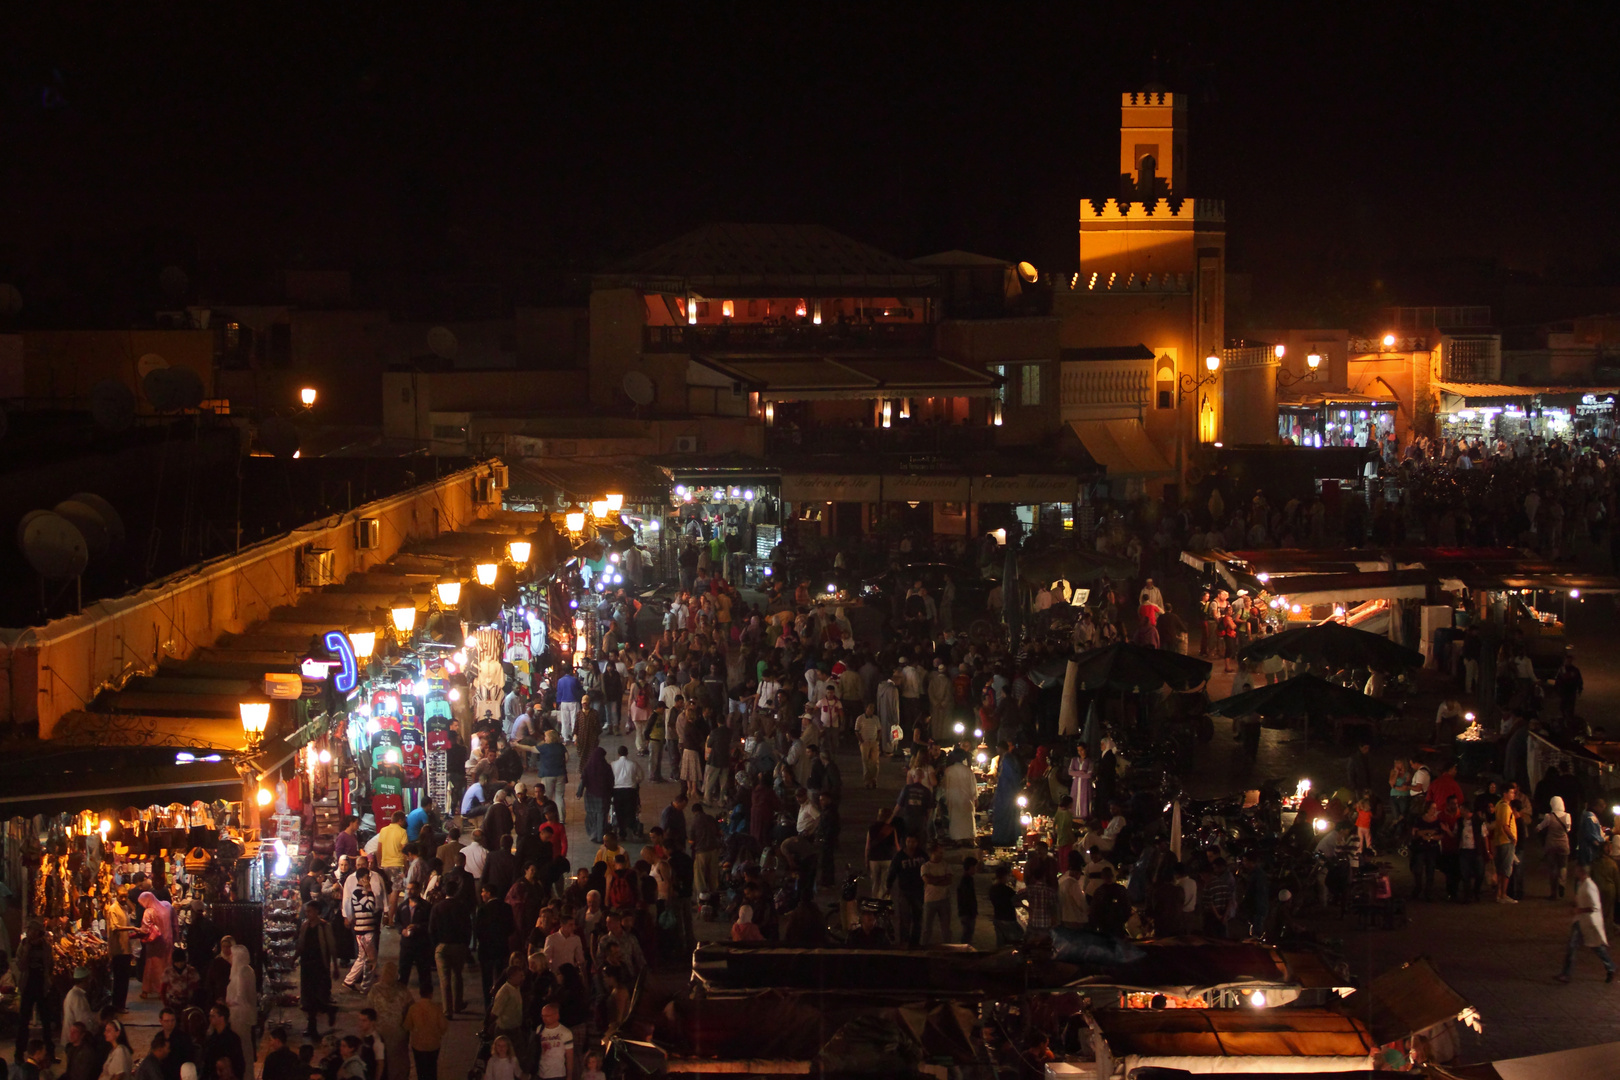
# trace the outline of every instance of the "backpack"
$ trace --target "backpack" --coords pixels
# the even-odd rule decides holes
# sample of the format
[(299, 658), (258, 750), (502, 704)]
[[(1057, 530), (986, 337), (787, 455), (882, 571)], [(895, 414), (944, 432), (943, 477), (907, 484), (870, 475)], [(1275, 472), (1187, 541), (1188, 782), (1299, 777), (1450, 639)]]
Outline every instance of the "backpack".
[(633, 882), (633, 875), (614, 873), (607, 881), (606, 905), (610, 910), (621, 911), (629, 910), (635, 907), (638, 899)]

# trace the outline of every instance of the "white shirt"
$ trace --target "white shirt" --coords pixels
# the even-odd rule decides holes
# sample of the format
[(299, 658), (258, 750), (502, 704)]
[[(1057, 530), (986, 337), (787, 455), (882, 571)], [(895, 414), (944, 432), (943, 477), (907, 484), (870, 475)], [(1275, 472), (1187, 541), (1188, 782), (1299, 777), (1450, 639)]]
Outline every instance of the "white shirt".
[(672, 709), (681, 691), (672, 678), (664, 684), (659, 693), (659, 701), (668, 709)]
[(129, 1047), (121, 1045), (114, 1045), (104, 1063), (100, 1076), (104, 1080), (114, 1080), (114, 1078), (130, 1076), (134, 1070), (132, 1052)]
[(1084, 879), (1065, 874), (1058, 879), (1058, 890), (1060, 902), (1059, 921), (1066, 924), (1086, 924), (1089, 918), (1089, 905), (1085, 891)]
[(97, 1029), (101, 1026), (98, 1021), (98, 1014), (91, 1008), (86, 991), (82, 987), (74, 986), (65, 995), (62, 1008), (62, 1027), (64, 1032), (76, 1022), (82, 1022), (93, 1039)]
[[(1574, 922), (1580, 928), (1583, 944), (1587, 946), (1607, 945), (1607, 940), (1600, 894), (1595, 882), (1589, 877), (1579, 882), (1574, 891), (1573, 902), (1577, 912)], [(1590, 908), (1590, 911), (1582, 912), (1581, 908)]]
[(560, 1024), (555, 1027), (542, 1027), (538, 1032), (540, 1044), (540, 1052), (537, 1072), (539, 1080), (558, 1080), (567, 1076), (567, 1054), (572, 1050), (574, 1041), (571, 1029)]
[(585, 969), (585, 954), (581, 937), (577, 934), (566, 936), (559, 930), (548, 935), (543, 947), (551, 972), (559, 971), (562, 964), (574, 964), (577, 970), (583, 973)]
[(820, 813), (814, 803), (806, 802), (800, 806), (796, 822), (796, 830), (802, 836), (814, 829), (819, 821)]
[(627, 756), (620, 756), (612, 762), (611, 767), (614, 777), (614, 783), (615, 789), (625, 789), (638, 787), (643, 778), (643, 773), (639, 764), (634, 758)]
[(475, 879), (481, 879), (489, 851), (478, 842), (473, 840), (463, 846), (461, 854), (464, 856), (466, 872)]

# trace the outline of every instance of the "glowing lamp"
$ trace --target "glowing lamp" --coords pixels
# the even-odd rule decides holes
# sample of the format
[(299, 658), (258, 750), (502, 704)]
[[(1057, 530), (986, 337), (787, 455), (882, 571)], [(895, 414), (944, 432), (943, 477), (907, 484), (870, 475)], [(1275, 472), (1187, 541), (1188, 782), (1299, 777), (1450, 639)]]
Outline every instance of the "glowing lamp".
[(1260, 1008), (1265, 1008), (1267, 1001), (1266, 996), (1264, 992), (1260, 990), (1254, 990), (1249, 996), (1249, 1002), (1253, 1007)]
[(1569, 591), (1569, 597), (1577, 599), (1580, 597), (1580, 591), (1577, 587)]
[(763, 415), (766, 426), (774, 424), (774, 402), (765, 402), (763, 409)]
[(1274, 354), (1276, 358), (1281, 359), (1286, 355), (1286, 347), (1282, 344), (1277, 344), (1274, 348)]
[(973, 737), (977, 740), (983, 740), (983, 731), (979, 728), (975, 728), (973, 732)]
[(495, 583), (498, 570), (498, 564), (494, 562), (482, 562), (475, 565), (476, 580), (484, 587), (492, 587)]
[(991, 533), (995, 538), (998, 545), (1004, 546), (1007, 541), (1007, 532), (1005, 528), (998, 528)]
[(1308, 368), (1314, 371), (1319, 368), (1322, 358), (1320, 354), (1313, 352), (1307, 355), (1306, 361)]
[(256, 795), (256, 801), (259, 807), (267, 807), (272, 803), (274, 796), (268, 788), (262, 786), (258, 788)]
[(1293, 604), (1290, 609), (1292, 614), (1300, 614), (1302, 609), (1301, 605), (1297, 604)]
[(958, 722), (954, 726), (954, 732), (958, 735), (962, 735), (966, 733), (965, 724)]
[(1332, 827), (1331, 822), (1325, 818), (1316, 818), (1313, 823), (1314, 831), (1320, 834), (1326, 834)]
[(818, 326), (822, 324), (821, 300), (816, 300), (814, 306), (814, 310), (812, 318), (812, 323)]
[(696, 325), (697, 321), (697, 306), (696, 301), (692, 298), (688, 297), (685, 302), (688, 325)]
[(591, 502), (590, 506), (590, 510), (593, 517), (600, 518), (605, 517), (608, 511), (608, 505), (606, 500), (596, 500)]
[(249, 750), (256, 751), (261, 743), (268, 723), (271, 702), (266, 698), (250, 698), (239, 702), (240, 720)]
[(371, 657), (375, 649), (376, 631), (370, 626), (350, 628), (348, 635), (355, 657), (359, 660), (365, 660)]
[(988, 763), (988, 757), (987, 753), (981, 752), (976, 755), (977, 762), (982, 765)]
[(1385, 348), (1390, 348), (1394, 347), (1396, 340), (1395, 336), (1391, 333), (1383, 336), (1382, 343)]
[(721, 313), (722, 317), (728, 319), (733, 318), (735, 313), (734, 302), (731, 300), (723, 300), (721, 307)]
[(801, 298), (797, 304), (795, 310), (795, 315), (801, 318), (806, 316), (807, 312), (806, 302)]
[(1003, 426), (1003, 404), (999, 401), (995, 401), (992, 407), (992, 422), (993, 426)]
[(402, 753), (398, 748), (390, 747), (384, 751), (384, 760), (386, 764), (396, 765), (401, 763), (402, 759)]
[(465, 668), (468, 661), (467, 653), (463, 650), (458, 650), (451, 656), (458, 667)]
[(826, 588), (827, 594), (832, 594), (836, 593), (837, 589), (835, 583), (829, 583)]
[(317, 758), (320, 764), (330, 764), (332, 759), (331, 753), (329, 749), (323, 748), (318, 753)]
[(300, 400), (306, 408), (311, 407), (315, 404), (318, 396), (318, 392), (315, 388), (306, 386), (301, 389), (299, 393)]
[(1269, 580), (1269, 574), (1265, 572), (1262, 572), (1256, 575), (1257, 580), (1262, 584), (1266, 584)]
[(529, 562), (532, 550), (532, 543), (527, 540), (514, 540), (508, 543), (508, 553), (515, 565), (526, 566)]
[(452, 702), (460, 700), (461, 694), (458, 688), (451, 688), (447, 693), (447, 699)]
[(1024, 826), (1030, 826), (1033, 820), (1032, 815), (1025, 813), (1020, 816), (1020, 823)]
[(585, 635), (582, 633), (577, 635), (575, 645), (575, 651), (582, 652), (586, 650), (587, 646)]
[(625, 496), (621, 493), (616, 493), (610, 492), (605, 495), (605, 501), (610, 512), (618, 512), (622, 510), (624, 504)]
[(886, 400), (881, 403), (881, 426), (885, 428), (890, 428), (892, 421), (892, 403)]
[(1016, 799), (1017, 805), (1021, 808), (1028, 807), (1028, 800), (1026, 795), (1019, 795)]
[(1205, 357), (1205, 365), (1208, 371), (1213, 374), (1218, 371), (1221, 361), (1219, 355), (1213, 353)]
[(571, 512), (565, 515), (565, 523), (567, 530), (571, 533), (578, 533), (583, 531), (585, 523), (585, 514), (582, 512)]
[(110, 820), (105, 819), (101, 819), (98, 824), (97, 830), (104, 841), (112, 829)]
[(435, 588), (441, 605), (448, 608), (453, 608), (458, 605), (462, 588), (462, 584), (459, 579), (451, 576), (446, 576), (437, 582)]
[(402, 594), (393, 601), (391, 608), (391, 616), (393, 624), (400, 634), (409, 635), (413, 630), (416, 622), (417, 610), (414, 602), (409, 596)]

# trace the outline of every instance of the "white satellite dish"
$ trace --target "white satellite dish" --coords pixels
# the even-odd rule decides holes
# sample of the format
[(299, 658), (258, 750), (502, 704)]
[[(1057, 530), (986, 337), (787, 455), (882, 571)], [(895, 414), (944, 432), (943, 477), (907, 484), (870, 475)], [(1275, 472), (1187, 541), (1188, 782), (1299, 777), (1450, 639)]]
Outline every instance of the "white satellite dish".
[(638, 370), (630, 370), (623, 376), (622, 385), (625, 395), (637, 406), (647, 406), (654, 402), (656, 394), (655, 385), (647, 374)]
[(161, 355), (154, 353), (142, 354), (137, 361), (137, 373), (139, 378), (144, 379), (152, 370), (170, 367), (169, 362)]
[(9, 316), (18, 314), (22, 310), (23, 300), (20, 291), (14, 286), (8, 283), (0, 283), (0, 316)]
[(103, 380), (92, 387), (90, 393), (90, 412), (97, 425), (105, 430), (117, 432), (126, 430), (133, 424), (136, 412), (136, 400), (133, 392), (124, 384), (116, 380)]
[(72, 501), (84, 504), (97, 511), (107, 530), (110, 550), (115, 552), (121, 549), (126, 539), (126, 530), (120, 514), (110, 502), (96, 493), (80, 492), (69, 496)]
[(458, 353), (459, 344), (455, 335), (450, 329), (442, 326), (435, 326), (427, 332), (427, 346), (430, 353), (443, 359), (454, 359)]
[(50, 513), (50, 511), (40, 510), (33, 510), (24, 515), (20, 520), (16, 532), (16, 543), (20, 550), (24, 545), (24, 539), (29, 523), (39, 516)]
[(105, 556), (110, 549), (110, 531), (98, 511), (90, 505), (69, 499), (57, 504), (53, 511), (74, 525), (83, 537), (91, 557), (99, 559)]
[(52, 512), (44, 512), (32, 515), (23, 531), (22, 550), (32, 568), (46, 579), (69, 579), (78, 577), (88, 564), (89, 550), (85, 538), (74, 524), (59, 514)]

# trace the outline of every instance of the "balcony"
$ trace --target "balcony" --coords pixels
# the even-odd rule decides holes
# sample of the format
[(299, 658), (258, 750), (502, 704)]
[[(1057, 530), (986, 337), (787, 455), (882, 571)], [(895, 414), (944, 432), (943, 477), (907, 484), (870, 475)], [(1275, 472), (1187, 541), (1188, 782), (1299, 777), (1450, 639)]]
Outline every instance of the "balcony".
[(965, 452), (985, 451), (993, 448), (995, 428), (980, 424), (906, 424), (891, 428), (821, 426), (802, 429), (779, 425), (767, 429), (766, 452), (777, 455), (855, 455), (859, 454), (960, 455)]
[(926, 352), (933, 347), (934, 326), (927, 323), (832, 323), (819, 326), (808, 324), (737, 323), (713, 325), (644, 326), (643, 351), (651, 353), (767, 353), (791, 354), (878, 351)]

